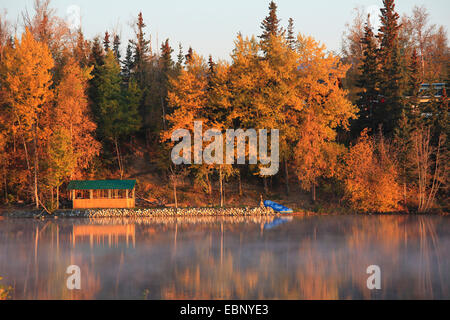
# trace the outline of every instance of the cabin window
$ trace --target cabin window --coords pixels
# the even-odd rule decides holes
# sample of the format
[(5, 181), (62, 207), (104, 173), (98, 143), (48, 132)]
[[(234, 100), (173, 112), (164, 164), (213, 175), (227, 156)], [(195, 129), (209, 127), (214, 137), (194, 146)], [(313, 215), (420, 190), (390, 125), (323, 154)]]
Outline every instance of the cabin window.
[(94, 194), (94, 198), (99, 199), (108, 199), (108, 190), (102, 189), (100, 190), (96, 190), (96, 192)]
[(90, 197), (90, 195), (89, 190), (76, 190), (76, 199), (89, 199)]

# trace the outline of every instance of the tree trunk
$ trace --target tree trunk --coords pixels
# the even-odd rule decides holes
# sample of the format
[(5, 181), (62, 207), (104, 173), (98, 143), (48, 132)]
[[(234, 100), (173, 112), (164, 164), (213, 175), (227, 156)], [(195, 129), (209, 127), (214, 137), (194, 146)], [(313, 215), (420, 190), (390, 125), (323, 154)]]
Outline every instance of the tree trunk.
[(12, 132), (13, 140), (13, 152), (16, 153), (16, 137), (14, 131)]
[(38, 162), (37, 143), (37, 123), (35, 123), (34, 138), (34, 184), (34, 193), (36, 205), (37, 210), (39, 208), (39, 204), (38, 187), (38, 181), (37, 177), (38, 167)]
[(4, 184), (5, 188), (4, 186), (5, 198), (5, 203), (8, 203), (8, 192), (7, 187), (6, 172), (4, 172)]
[(56, 209), (59, 209), (59, 186), (57, 186), (56, 189)]
[(404, 191), (403, 189), (404, 193), (404, 203), (406, 209), (407, 201), (407, 185), (405, 181), (403, 185)]
[(311, 199), (314, 204), (316, 200), (316, 186), (314, 183), (311, 187)]
[[(30, 190), (32, 187), (32, 172), (30, 162), (27, 145), (25, 139), (24, 135), (22, 135), (22, 140), (24, 148), (26, 162), (28, 171), (29, 171), (30, 175), (29, 177), (30, 181)], [(32, 191), (31, 189), (30, 191)]]
[(242, 188), (241, 172), (239, 171), (238, 177), (239, 189), (239, 196), (242, 196), (243, 195)]
[(267, 178), (265, 177), (263, 177), (264, 189), (265, 194), (267, 195), (268, 193), (268, 187)]
[(162, 110), (163, 130), (166, 130), (166, 120), (165, 109), (164, 100), (162, 96), (162, 95), (161, 91), (160, 93), (161, 98), (160, 96)]
[(118, 162), (119, 170), (120, 174), (120, 178), (122, 181), (123, 177), (123, 173), (124, 175), (123, 168), (120, 154), (120, 150), (119, 150), (117, 138), (114, 139), (115, 146)]
[(177, 194), (177, 189), (176, 178), (174, 174), (173, 176), (173, 188), (174, 198), (175, 204), (175, 208), (178, 209)]
[(287, 159), (284, 160), (285, 170), (285, 178), (286, 190), (286, 194), (289, 195), (290, 193), (289, 179), (289, 175)]
[(212, 194), (212, 188), (211, 183), (209, 178), (209, 174), (207, 174), (206, 177), (207, 181), (208, 193), (211, 197)]
[(222, 168), (220, 165), (219, 170), (219, 175), (220, 191), (220, 206), (223, 207), (223, 181)]

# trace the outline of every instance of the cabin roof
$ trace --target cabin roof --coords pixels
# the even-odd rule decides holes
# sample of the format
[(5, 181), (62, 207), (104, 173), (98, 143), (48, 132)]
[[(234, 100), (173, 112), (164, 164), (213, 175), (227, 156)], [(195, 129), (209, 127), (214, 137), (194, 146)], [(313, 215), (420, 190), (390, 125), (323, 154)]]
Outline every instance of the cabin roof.
[(69, 190), (106, 190), (110, 189), (113, 190), (130, 190), (134, 188), (137, 180), (75, 180), (69, 182), (68, 187)]

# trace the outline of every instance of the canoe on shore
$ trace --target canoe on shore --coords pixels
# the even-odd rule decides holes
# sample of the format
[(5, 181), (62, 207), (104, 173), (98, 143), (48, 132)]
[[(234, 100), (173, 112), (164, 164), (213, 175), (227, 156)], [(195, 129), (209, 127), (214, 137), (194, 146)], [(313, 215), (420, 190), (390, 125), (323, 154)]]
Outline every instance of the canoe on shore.
[(264, 201), (264, 206), (272, 208), (273, 210), (279, 213), (288, 214), (294, 213), (293, 212), (293, 210), (275, 202), (269, 200), (265, 200), (267, 201)]

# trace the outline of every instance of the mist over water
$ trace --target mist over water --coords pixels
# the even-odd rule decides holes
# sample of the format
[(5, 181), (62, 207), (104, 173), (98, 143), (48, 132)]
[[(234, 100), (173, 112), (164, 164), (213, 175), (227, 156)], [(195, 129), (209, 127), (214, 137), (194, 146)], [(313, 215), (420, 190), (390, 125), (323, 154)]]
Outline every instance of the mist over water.
[[(126, 219), (65, 219), (41, 221), (30, 219), (0, 219), (0, 275), (3, 279), (0, 284), (13, 286), (11, 298), (16, 299), (450, 299), (450, 224), (448, 218), (436, 216), (315, 216), (311, 217), (232, 217), (158, 218)], [(81, 290), (68, 290), (66, 285), (68, 265), (78, 265), (81, 271)], [(381, 290), (369, 290), (366, 283), (369, 276), (365, 271), (369, 265), (378, 265), (381, 270)]]

